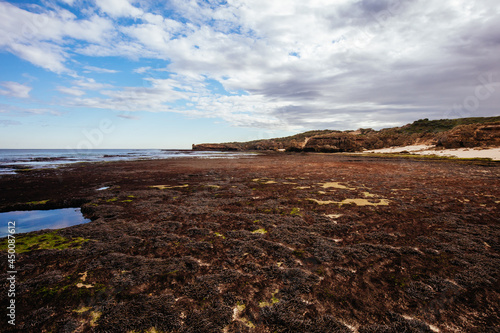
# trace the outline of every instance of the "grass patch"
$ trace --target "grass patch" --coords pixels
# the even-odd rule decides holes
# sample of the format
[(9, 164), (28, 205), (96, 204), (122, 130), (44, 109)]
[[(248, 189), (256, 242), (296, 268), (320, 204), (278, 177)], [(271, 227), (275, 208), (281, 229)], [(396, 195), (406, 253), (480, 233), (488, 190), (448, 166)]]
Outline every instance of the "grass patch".
[(118, 198), (114, 197), (116, 198), (107, 199), (106, 202), (114, 202), (118, 200)]
[[(63, 237), (59, 235), (54, 232), (50, 232), (45, 234), (39, 235), (30, 235), (16, 236), (16, 253), (21, 253), (28, 252), (36, 250), (48, 249), (55, 250), (60, 250), (68, 248), (79, 248), (81, 244), (90, 240), (79, 237), (71, 239)], [(6, 251), (8, 247), (7, 237), (0, 242), (0, 251)]]
[(268, 231), (263, 228), (258, 229), (251, 232), (253, 233), (264, 234), (266, 234)]

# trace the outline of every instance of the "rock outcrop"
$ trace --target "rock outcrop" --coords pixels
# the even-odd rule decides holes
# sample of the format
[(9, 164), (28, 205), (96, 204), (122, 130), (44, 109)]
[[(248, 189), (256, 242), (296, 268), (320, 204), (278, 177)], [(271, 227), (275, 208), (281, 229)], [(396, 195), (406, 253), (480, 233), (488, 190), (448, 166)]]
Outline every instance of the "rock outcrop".
[(363, 139), (349, 133), (335, 133), (335, 134), (313, 137), (309, 139), (303, 148), (304, 151), (331, 152), (344, 152), (357, 151), (362, 150), (364, 140)]
[(496, 117), (486, 117), (434, 120), (422, 119), (403, 126), (379, 130), (367, 129), (359, 129), (355, 131), (337, 131), (331, 130), (311, 131), (288, 137), (244, 142), (237, 142), (217, 144), (203, 144), (193, 145), (193, 150), (224, 151), (247, 151), (251, 150), (325, 152), (352, 152), (398, 146), (402, 146), (418, 144), (429, 144), (447, 148), (474, 147), (495, 147), (500, 146), (500, 116)]
[(437, 146), (441, 146), (445, 148), (477, 147), (492, 146), (500, 146), (500, 123), (498, 124), (478, 125), (478, 124), (459, 126), (451, 130), (444, 133), (438, 137), (436, 144)]
[(239, 147), (226, 144), (215, 144), (210, 143), (206, 144), (197, 144), (199, 145), (193, 144), (192, 146), (192, 150), (203, 151), (235, 151), (240, 150)]

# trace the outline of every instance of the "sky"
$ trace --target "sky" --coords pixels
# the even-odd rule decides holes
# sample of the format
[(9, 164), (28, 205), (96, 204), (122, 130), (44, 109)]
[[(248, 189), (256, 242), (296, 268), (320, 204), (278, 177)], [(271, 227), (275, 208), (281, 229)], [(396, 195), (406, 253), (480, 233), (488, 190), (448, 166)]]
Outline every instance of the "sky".
[(437, 119), (500, 115), (500, 2), (496, 0), (309, 0), (173, 0), (169, 1), (97, 0), (0, 1), (0, 148), (64, 148), (68, 149), (141, 148), (187, 149), (194, 143), (244, 141), (284, 136), (314, 129), (332, 129), (383, 128), (403, 125), (422, 118)]

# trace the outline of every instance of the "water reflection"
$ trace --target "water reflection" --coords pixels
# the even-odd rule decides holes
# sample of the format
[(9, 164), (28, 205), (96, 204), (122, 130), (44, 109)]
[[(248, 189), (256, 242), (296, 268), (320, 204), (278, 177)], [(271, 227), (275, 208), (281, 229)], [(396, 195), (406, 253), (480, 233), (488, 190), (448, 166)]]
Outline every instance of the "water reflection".
[(79, 224), (90, 222), (90, 220), (83, 217), (80, 208), (63, 208), (65, 209), (43, 210), (21, 211), (16, 211), (0, 213), (0, 221), (1, 225), (0, 232), (0, 237), (5, 237), (7, 234), (8, 221), (15, 221), (16, 230), (16, 234), (45, 229), (56, 229), (63, 228)]

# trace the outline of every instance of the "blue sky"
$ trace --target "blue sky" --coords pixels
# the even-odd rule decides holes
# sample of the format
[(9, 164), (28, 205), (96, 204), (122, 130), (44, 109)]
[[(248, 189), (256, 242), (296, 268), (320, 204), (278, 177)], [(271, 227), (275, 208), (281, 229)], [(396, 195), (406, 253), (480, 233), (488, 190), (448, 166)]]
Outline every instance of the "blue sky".
[(242, 141), (283, 136), (311, 129), (356, 129), (362, 127), (382, 128), (400, 125), (422, 118), (434, 119), (498, 115), (500, 102), (500, 4), (494, 0), (462, 1), (339, 0), (335, 1), (255, 0), (207, 1), (49, 0), (45, 1), (0, 1), (0, 148), (190, 148), (192, 143)]

